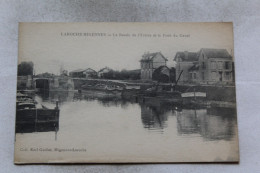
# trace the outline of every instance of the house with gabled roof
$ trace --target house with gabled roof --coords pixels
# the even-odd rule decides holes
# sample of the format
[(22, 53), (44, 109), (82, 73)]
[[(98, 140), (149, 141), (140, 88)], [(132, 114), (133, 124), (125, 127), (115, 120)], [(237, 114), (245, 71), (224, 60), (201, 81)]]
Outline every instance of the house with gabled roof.
[(112, 71), (112, 69), (108, 67), (105, 67), (101, 69), (97, 72), (97, 74), (99, 78), (103, 78), (105, 74), (106, 74)]
[(226, 49), (216, 49), (202, 48), (198, 53), (198, 57), (199, 67), (198, 71), (199, 75), (198, 81), (201, 83), (209, 83), (207, 84), (214, 83), (233, 83), (233, 67), (232, 63), (233, 63), (232, 57), (228, 52)]
[(161, 66), (166, 66), (166, 62), (169, 60), (160, 52), (157, 52), (153, 53), (145, 53), (140, 61), (141, 69), (141, 79), (144, 80), (152, 80), (153, 72), (158, 68)]
[(199, 63), (198, 62), (194, 62), (193, 65), (194, 66), (192, 66), (188, 69), (189, 75), (189, 80), (193, 82), (198, 82), (199, 74)]
[(234, 83), (233, 74), (233, 61), (231, 56), (226, 49), (219, 49), (201, 48), (197, 53), (193, 52), (177, 52), (175, 56), (174, 61), (176, 61), (176, 76), (178, 77), (182, 71), (179, 82), (182, 83), (194, 83), (205, 84), (228, 83)]
[(97, 76), (97, 72), (94, 70), (90, 68), (86, 68), (88, 69), (78, 69), (70, 72), (69, 75), (69, 76), (73, 77), (82, 78), (95, 78)]
[(74, 77), (85, 77), (83, 75), (84, 69), (77, 69), (75, 70), (74, 70), (70, 72), (69, 71), (69, 76)]
[[(174, 58), (174, 60), (176, 63), (176, 78), (178, 78), (180, 76), (179, 81), (181, 83), (189, 82), (191, 81), (189, 69), (198, 61), (198, 54), (195, 52), (191, 52), (185, 51), (183, 52), (177, 52)], [(181, 74), (181, 77), (180, 75)]]

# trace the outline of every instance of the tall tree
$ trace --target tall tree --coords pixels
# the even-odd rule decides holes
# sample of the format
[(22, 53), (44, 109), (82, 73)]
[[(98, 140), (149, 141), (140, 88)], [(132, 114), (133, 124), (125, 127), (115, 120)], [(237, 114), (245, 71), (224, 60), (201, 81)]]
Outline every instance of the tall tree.
[(22, 76), (33, 75), (33, 70), (34, 66), (33, 62), (20, 62), (22, 63), (18, 65), (18, 76)]

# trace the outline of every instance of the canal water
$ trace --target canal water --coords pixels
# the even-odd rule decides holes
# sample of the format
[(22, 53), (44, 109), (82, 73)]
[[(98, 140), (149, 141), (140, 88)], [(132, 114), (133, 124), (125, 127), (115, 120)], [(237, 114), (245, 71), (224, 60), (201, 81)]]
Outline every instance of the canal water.
[[(16, 133), (16, 153), (22, 153), (19, 158), (36, 157), (40, 161), (45, 161), (50, 158), (55, 161), (108, 162), (118, 161), (123, 162), (130, 161), (134, 162), (147, 161), (145, 162), (160, 161), (236, 161), (238, 158), (238, 142), (236, 110), (231, 108), (189, 108), (160, 102), (160, 100), (153, 99), (142, 102), (135, 100), (125, 100), (121, 98), (105, 97), (96, 97), (92, 95), (79, 94), (75, 92), (50, 92), (40, 95), (36, 95), (36, 100), (40, 103), (49, 108), (54, 108), (56, 100), (59, 100), (60, 115), (59, 124), (59, 129), (57, 133), (53, 132)], [(47, 151), (31, 151), (36, 148)], [(65, 150), (78, 149), (81, 151), (79, 152)], [(46, 150), (51, 148), (51, 152)]]

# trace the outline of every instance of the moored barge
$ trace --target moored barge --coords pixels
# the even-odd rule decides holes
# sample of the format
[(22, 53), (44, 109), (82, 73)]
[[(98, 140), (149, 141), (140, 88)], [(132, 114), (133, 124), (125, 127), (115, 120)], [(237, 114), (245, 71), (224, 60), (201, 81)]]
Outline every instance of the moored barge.
[(27, 95), (19, 93), (17, 93), (16, 110), (16, 133), (25, 133), (40, 132), (55, 131), (57, 132), (59, 128), (59, 115), (60, 111), (58, 107), (58, 102), (56, 103), (56, 107), (53, 109), (49, 109), (43, 106), (39, 109), (37, 105), (38, 104), (33, 98)]

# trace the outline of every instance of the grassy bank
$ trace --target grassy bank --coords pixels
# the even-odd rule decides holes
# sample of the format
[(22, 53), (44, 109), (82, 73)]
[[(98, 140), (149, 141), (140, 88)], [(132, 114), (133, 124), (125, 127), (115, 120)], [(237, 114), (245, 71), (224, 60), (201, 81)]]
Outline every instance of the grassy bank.
[[(205, 86), (201, 85), (194, 86), (186, 85), (177, 85), (174, 90), (181, 92), (181, 93), (186, 92), (194, 92), (192, 91), (201, 92), (205, 92), (207, 95), (207, 100), (217, 101), (228, 102), (236, 102), (236, 96), (235, 87), (233, 86), (213, 86), (209, 85)], [(129, 81), (108, 80), (92, 79), (84, 79), (76, 78), (78, 79), (73, 79), (74, 83), (74, 86), (76, 90), (81, 89), (82, 84), (83, 85), (94, 85), (98, 83), (100, 83), (112, 85), (124, 85), (124, 83), (130, 83)], [(155, 85), (153, 82), (147, 82), (135, 81), (137, 82), (131, 81), (131, 85), (132, 84), (140, 85), (141, 91), (145, 91), (146, 89), (150, 88)], [(161, 84), (162, 91), (163, 90), (170, 91), (171, 87), (170, 84)]]

